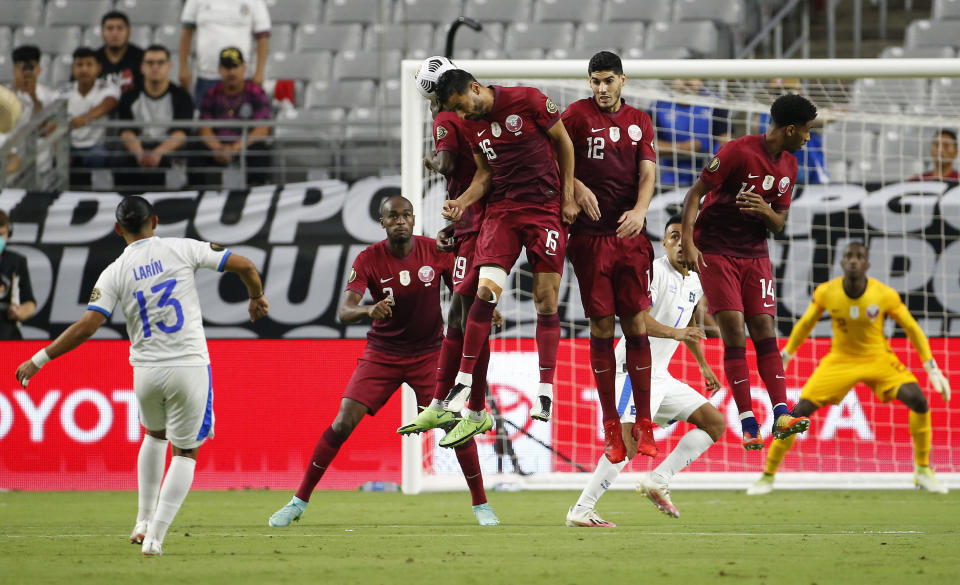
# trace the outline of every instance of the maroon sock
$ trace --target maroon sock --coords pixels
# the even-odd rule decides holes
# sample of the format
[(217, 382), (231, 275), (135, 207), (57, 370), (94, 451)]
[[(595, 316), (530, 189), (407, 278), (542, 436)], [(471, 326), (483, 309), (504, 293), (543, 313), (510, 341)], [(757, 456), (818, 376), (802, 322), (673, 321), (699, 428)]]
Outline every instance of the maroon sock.
[(651, 419), (650, 393), (651, 357), (649, 339), (646, 334), (632, 336), (626, 335), (626, 364), (632, 387), (634, 400), (637, 412), (637, 418)]
[(496, 304), (476, 297), (468, 314), (466, 329), (464, 333), (463, 350), (459, 371), (473, 375), (480, 354), (489, 337), (493, 315)]
[(453, 386), (463, 348), (463, 331), (448, 324), (447, 331), (442, 344), (437, 366), (436, 384), (434, 398), (443, 401), (452, 386)]
[(473, 383), (471, 389), (471, 395), (467, 404), (467, 408), (474, 411), (484, 410), (486, 401), (487, 385), (486, 377), (490, 358), (490, 351), (489, 342), (485, 342), (482, 347), (476, 362), (476, 366), (473, 375)]
[(590, 360), (597, 386), (603, 421), (620, 417), (617, 410), (615, 381), (616, 375), (616, 360), (614, 350), (614, 338), (601, 338), (590, 334)]
[(786, 386), (782, 360), (777, 345), (776, 338), (769, 338), (753, 342), (757, 356), (757, 362), (759, 374), (768, 392), (772, 405), (786, 404)]
[(332, 428), (328, 427), (316, 445), (313, 455), (295, 497), (308, 502), (315, 487), (322, 477), (326, 469), (337, 454), (340, 448), (346, 439), (339, 436)]
[(479, 505), (487, 502), (483, 482), (476, 443), (472, 438), (465, 445), (454, 449), (457, 458), (470, 491), (472, 500), (472, 505)]
[(551, 315), (538, 314), (538, 317), (535, 336), (539, 358), (540, 378), (541, 383), (553, 384), (560, 336), (560, 326), (559, 315), (555, 313)]
[(724, 358), (724, 366), (725, 376), (733, 394), (739, 413), (743, 413), (752, 410), (749, 376), (749, 372), (745, 356), (745, 347), (725, 347)]

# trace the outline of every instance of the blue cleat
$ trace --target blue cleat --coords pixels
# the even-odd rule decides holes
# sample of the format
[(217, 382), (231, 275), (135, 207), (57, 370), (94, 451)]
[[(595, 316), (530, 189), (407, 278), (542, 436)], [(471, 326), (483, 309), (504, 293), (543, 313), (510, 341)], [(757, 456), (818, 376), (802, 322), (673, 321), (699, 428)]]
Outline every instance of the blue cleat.
[(294, 521), (298, 521), (304, 512), (307, 504), (294, 496), (291, 501), (276, 512), (269, 518), (268, 524), (272, 527), (284, 527), (288, 526)]
[(489, 503), (483, 503), (483, 504), (472, 506), (473, 511), (480, 526), (496, 526), (500, 525), (500, 522)]

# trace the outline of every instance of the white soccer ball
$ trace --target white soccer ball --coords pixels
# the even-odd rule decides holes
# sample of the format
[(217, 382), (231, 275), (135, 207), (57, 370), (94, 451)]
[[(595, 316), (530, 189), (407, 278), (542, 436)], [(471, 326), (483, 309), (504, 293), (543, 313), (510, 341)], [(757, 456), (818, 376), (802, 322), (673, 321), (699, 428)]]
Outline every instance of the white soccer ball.
[(424, 60), (418, 69), (415, 76), (416, 84), (418, 90), (424, 98), (430, 99), (434, 98), (437, 81), (444, 72), (459, 68), (449, 59), (442, 56), (433, 56)]

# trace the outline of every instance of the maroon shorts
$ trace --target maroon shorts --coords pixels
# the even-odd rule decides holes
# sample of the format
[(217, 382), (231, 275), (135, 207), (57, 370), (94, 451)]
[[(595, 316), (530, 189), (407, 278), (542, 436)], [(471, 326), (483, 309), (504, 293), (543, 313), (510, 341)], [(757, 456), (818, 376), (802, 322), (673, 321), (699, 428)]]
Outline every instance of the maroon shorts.
[(487, 206), (477, 242), (473, 266), (496, 265), (510, 273), (523, 247), (526, 247), (526, 256), (534, 273), (553, 273), (562, 274), (564, 263), (568, 227), (562, 223), (558, 202), (540, 203), (509, 200), (501, 200)]
[(700, 278), (710, 313), (726, 310), (734, 310), (743, 313), (745, 320), (757, 314), (768, 314), (776, 317), (776, 301), (772, 267), (768, 257), (744, 258), (715, 254), (703, 254), (706, 267), (701, 267)]
[(453, 285), (453, 292), (470, 297), (475, 296), (478, 288), (479, 272), (476, 268), (474, 261), (478, 232), (472, 232), (458, 237), (455, 262), (452, 279)]
[(642, 234), (631, 239), (620, 238), (615, 235), (602, 236), (580, 235), (571, 235), (567, 248), (568, 255), (578, 280), (585, 314), (589, 318), (603, 317), (613, 315), (624, 317), (636, 314), (650, 307), (651, 303), (649, 289), (654, 251), (648, 238)]
[(368, 407), (373, 416), (403, 383), (410, 385), (415, 392), (418, 405), (425, 406), (432, 400), (435, 388), (436, 372), (439, 350), (417, 356), (405, 356), (377, 351), (367, 347), (361, 357), (343, 395)]

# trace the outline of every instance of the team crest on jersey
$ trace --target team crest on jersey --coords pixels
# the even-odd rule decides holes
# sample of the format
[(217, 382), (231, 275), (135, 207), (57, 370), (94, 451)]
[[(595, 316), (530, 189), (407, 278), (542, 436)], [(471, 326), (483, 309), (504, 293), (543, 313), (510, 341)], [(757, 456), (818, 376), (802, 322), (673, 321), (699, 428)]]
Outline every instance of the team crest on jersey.
[(505, 123), (506, 129), (511, 132), (518, 132), (522, 127), (522, 120), (519, 116), (515, 114), (511, 114), (506, 118)]
[(616, 126), (609, 128), (609, 135), (612, 142), (617, 142), (620, 138), (620, 128)]
[(443, 139), (447, 134), (447, 130), (442, 126), (438, 126), (436, 130), (436, 138), (438, 141)]
[(554, 114), (558, 112), (558, 107), (549, 97), (546, 101), (546, 111), (550, 114)]
[(775, 179), (772, 175), (766, 175), (763, 180), (762, 185), (763, 190), (767, 191), (771, 189), (774, 183)]
[(94, 302), (100, 299), (102, 295), (101, 291), (97, 288), (96, 287), (92, 289), (90, 297), (89, 302)]
[(219, 252), (224, 250), (225, 249), (223, 246), (211, 242), (210, 244), (210, 248), (214, 251)]
[(780, 194), (785, 194), (789, 187), (790, 183), (790, 179), (787, 177), (782, 177), (779, 183), (778, 188)]
[(494, 122), (492, 123), (491, 124), (491, 132), (493, 136), (497, 138), (501, 136), (502, 131), (501, 127), (498, 122)]
[(878, 305), (869, 305), (866, 311), (867, 317), (872, 320), (876, 318), (880, 314), (880, 309)]
[(720, 162), (719, 157), (714, 157), (710, 163), (709, 164), (707, 170), (711, 172), (713, 172), (717, 171), (720, 165)]
[(849, 307), (849, 314), (850, 318), (855, 320), (859, 318), (860, 313), (859, 312), (859, 307), (855, 305)]
[(348, 279), (348, 283), (349, 283), (353, 282), (356, 278), (357, 274), (355, 270), (356, 269), (351, 268)]
[(418, 273), (418, 277), (420, 281), (424, 283), (428, 286), (432, 283), (435, 277), (435, 272), (432, 266), (424, 265), (420, 267)]
[(642, 138), (642, 131), (640, 127), (636, 124), (632, 124), (628, 127), (627, 132), (629, 137), (632, 141), (639, 142)]
[(407, 270), (403, 270), (399, 273), (399, 277), (400, 283), (404, 286), (408, 286), (411, 281), (410, 276), (410, 272)]

